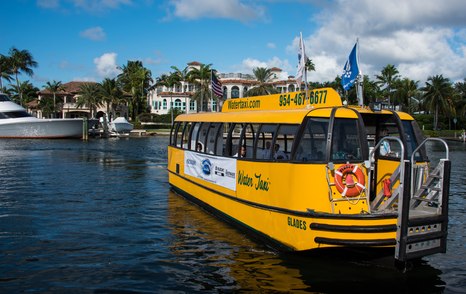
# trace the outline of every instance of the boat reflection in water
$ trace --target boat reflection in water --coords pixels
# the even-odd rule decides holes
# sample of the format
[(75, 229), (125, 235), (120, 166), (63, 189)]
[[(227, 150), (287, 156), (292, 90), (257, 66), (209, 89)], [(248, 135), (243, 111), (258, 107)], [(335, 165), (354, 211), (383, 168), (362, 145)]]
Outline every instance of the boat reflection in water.
[(353, 293), (384, 293), (405, 292), (409, 289), (417, 293), (430, 293), (442, 291), (444, 283), (440, 278), (441, 271), (434, 268), (422, 260), (406, 273), (400, 272), (393, 264), (393, 251), (388, 250), (386, 257), (381, 257), (380, 250), (374, 254), (343, 249), (331, 249), (314, 252), (302, 252), (280, 253), (253, 241), (249, 237), (174, 193), (169, 191), (168, 200), (168, 223), (172, 231), (173, 238), (169, 247), (180, 267), (184, 267), (184, 270), (176, 269), (178, 285), (183, 285), (187, 289), (227, 291), (239, 290), (244, 291), (312, 292), (339, 293), (343, 291)]
[(83, 131), (83, 119), (41, 119), (31, 116), (24, 108), (10, 100), (5, 94), (0, 93), (0, 138), (28, 138), (33, 139), (56, 138), (81, 138)]

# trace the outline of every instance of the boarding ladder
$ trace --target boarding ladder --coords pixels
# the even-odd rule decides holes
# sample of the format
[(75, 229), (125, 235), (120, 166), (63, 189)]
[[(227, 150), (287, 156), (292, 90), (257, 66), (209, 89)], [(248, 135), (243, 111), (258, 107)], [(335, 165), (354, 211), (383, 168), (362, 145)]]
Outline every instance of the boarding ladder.
[[(445, 141), (437, 138), (426, 138), (412, 153), (410, 160), (404, 160), (404, 148), (400, 139), (393, 137), (384, 137), (370, 154), (371, 164), (370, 174), (372, 172), (375, 160), (373, 155), (379, 148), (383, 140), (396, 141), (402, 145), (400, 163), (391, 176), (391, 189), (395, 183), (400, 183), (394, 190), (390, 198), (384, 197), (383, 190), (378, 192), (371, 204), (371, 213), (384, 213), (396, 210), (398, 215), (395, 254), (395, 260), (405, 263), (409, 260), (420, 258), (427, 255), (446, 252), (446, 244), (448, 220), (448, 200), (451, 165), (448, 147)], [(420, 153), (421, 148), (425, 148), (426, 142), (440, 141), (445, 148), (445, 157), (440, 159), (438, 163), (434, 168), (430, 167), (428, 162), (417, 163), (416, 158)]]

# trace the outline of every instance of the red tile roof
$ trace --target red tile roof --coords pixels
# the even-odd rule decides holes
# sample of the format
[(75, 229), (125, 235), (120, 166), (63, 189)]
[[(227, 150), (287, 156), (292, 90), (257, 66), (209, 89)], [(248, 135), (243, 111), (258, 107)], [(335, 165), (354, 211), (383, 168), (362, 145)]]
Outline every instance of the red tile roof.
[[(96, 82), (86, 81), (74, 81), (62, 84), (64, 91), (61, 91), (57, 93), (57, 95), (74, 94), (78, 93), (80, 88), (83, 84), (96, 84)], [(40, 91), (39, 90), (39, 94), (44, 95), (49, 95), (53, 94), (49, 91), (50, 90), (44, 89)]]

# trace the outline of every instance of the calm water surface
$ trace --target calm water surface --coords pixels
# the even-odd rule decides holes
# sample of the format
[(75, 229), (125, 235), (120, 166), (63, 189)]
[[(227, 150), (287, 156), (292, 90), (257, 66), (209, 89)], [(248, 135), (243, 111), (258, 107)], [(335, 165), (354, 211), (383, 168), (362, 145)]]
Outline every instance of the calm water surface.
[(466, 147), (463, 143), (449, 142), (453, 167), (451, 186), (448, 252), (425, 258), (405, 274), (394, 269), (392, 258), (368, 253), (361, 255), (357, 252), (322, 252), (310, 255), (278, 253), (252, 240), (247, 236), (213, 217), (169, 190), (166, 167), (166, 137), (96, 140), (85, 142), (74, 140), (0, 140), (0, 293), (35, 292), (59, 293), (66, 292), (77, 293), (232, 292), (259, 292), (376, 293), (466, 293), (466, 226), (465, 218), (466, 196), (464, 180), (466, 176)]

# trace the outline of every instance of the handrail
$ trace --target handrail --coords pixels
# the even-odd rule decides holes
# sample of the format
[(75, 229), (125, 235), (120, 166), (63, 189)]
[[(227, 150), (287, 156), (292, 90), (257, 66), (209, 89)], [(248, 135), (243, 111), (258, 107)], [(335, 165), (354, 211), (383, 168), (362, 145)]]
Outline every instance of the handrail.
[(446, 158), (444, 159), (449, 160), (449, 148), (447, 144), (443, 139), (437, 138), (427, 138), (419, 144), (418, 147), (414, 149), (411, 155), (411, 182), (410, 196), (413, 197), (415, 188), (414, 185), (414, 179), (415, 179), (414, 175), (414, 171), (416, 167), (414, 163), (416, 163), (414, 159), (416, 154), (422, 146), (423, 147), (427, 142), (428, 141), (437, 141), (443, 143), (445, 147)]
[[(398, 142), (401, 148), (400, 165), (400, 185), (403, 185), (404, 173), (404, 164), (402, 164), (404, 161), (404, 146), (400, 138), (396, 137), (388, 136), (387, 137), (383, 137), (374, 147), (372, 151), (369, 154), (369, 158), (370, 166), (372, 166), (372, 160), (374, 157), (375, 152), (378, 151), (381, 145), (384, 141), (394, 141)], [(367, 182), (367, 190), (369, 194), (370, 192), (371, 186), (372, 168), (370, 168), (369, 171), (369, 179)], [(369, 213), (370, 211), (370, 204), (369, 206)], [(375, 163), (375, 158), (374, 161)]]
[(414, 149), (411, 155), (411, 163), (414, 163), (414, 158), (417, 151), (428, 141), (436, 141), (441, 142), (444, 144), (446, 151), (446, 159), (449, 160), (449, 149), (447, 144), (443, 139), (437, 138), (427, 138), (415, 149)]

